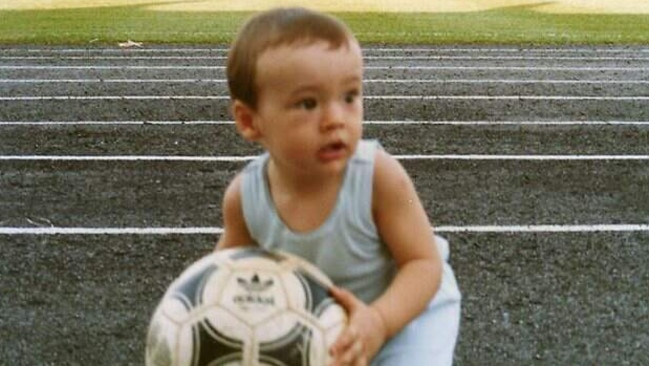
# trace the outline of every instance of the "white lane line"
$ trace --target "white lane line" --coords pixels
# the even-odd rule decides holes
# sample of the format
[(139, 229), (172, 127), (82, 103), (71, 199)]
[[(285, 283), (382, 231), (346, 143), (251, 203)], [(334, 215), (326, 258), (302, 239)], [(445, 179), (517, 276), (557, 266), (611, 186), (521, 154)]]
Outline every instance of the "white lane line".
[[(219, 227), (0, 227), (0, 235), (206, 235), (219, 235), (223, 233), (223, 229)], [(560, 233), (590, 233), (613, 232), (649, 232), (649, 225), (645, 224), (596, 224), (594, 225), (511, 225), (507, 226), (495, 225), (461, 226), (439, 226), (433, 229), (438, 233)]]
[[(478, 100), (542, 100), (565, 101), (638, 101), (649, 100), (649, 96), (640, 95), (638, 96), (587, 96), (579, 95), (575, 96), (549, 95), (368, 95), (362, 97), (366, 100)], [(0, 101), (75, 101), (79, 100), (83, 101), (94, 100), (229, 100), (231, 97), (224, 95), (102, 95), (100, 96), (36, 96), (0, 97)]]
[[(478, 53), (482, 52), (489, 53), (495, 52), (516, 53), (538, 52), (543, 53), (582, 53), (586, 52), (599, 54), (608, 53), (649, 53), (649, 48), (607, 47), (608, 48), (586, 47), (577, 47), (561, 48), (547, 47), (531, 48), (509, 47), (410, 47), (380, 47), (376, 48), (370, 47), (363, 47), (364, 52), (448, 52), (463, 52)], [(116, 53), (123, 54), (124, 52), (133, 53), (188, 53), (195, 52), (200, 53), (223, 52), (228, 52), (229, 48), (218, 47), (214, 48), (162, 48), (158, 47), (150, 48), (134, 48), (126, 51), (119, 48), (99, 48), (91, 47), (85, 48), (81, 47), (77, 48), (4, 48), (2, 52), (52, 53)]]
[(592, 57), (574, 56), (478, 56), (474, 55), (466, 56), (433, 55), (429, 56), (364, 56), (363, 58), (367, 60), (394, 60), (399, 61), (422, 60), (437, 61), (444, 60), (467, 61), (545, 61), (549, 60), (564, 61), (580, 61), (584, 62), (601, 61), (613, 61), (620, 62), (622, 59), (624, 62), (631, 61), (649, 61), (648, 57), (628, 56), (619, 57), (617, 56), (596, 56)]
[(195, 125), (233, 125), (235, 121), (227, 121), (207, 120), (201, 121), (195, 120), (197, 121), (26, 121), (22, 122), (18, 121), (0, 121), (0, 126), (49, 126), (82, 125), (175, 125), (188, 125), (186, 126)]
[(578, 80), (564, 79), (365, 79), (364, 83), (384, 83), (388, 84), (419, 83), (459, 84), (571, 84), (626, 84), (649, 84), (649, 80), (626, 80), (622, 79), (610, 80), (582, 79)]
[(57, 101), (90, 100), (229, 100), (230, 96), (220, 95), (201, 95), (203, 96), (184, 95), (106, 95), (101, 96), (32, 96), (10, 97), (0, 97), (0, 101)]
[[(98, 78), (94, 79), (0, 79), (0, 83), (21, 83), (25, 84), (34, 83), (80, 83), (78, 84), (87, 83), (226, 83), (227, 79), (105, 79)], [(628, 82), (633, 82), (635, 81), (629, 80)], [(627, 84), (627, 81), (623, 82)]]
[(463, 126), (541, 126), (545, 125), (558, 126), (603, 126), (649, 126), (649, 121), (542, 121), (478, 121), (411, 121), (407, 120), (399, 121), (380, 121), (365, 121), (364, 124), (375, 125), (440, 125)]
[[(31, 155), (0, 155), (0, 161), (56, 161), (97, 162), (101, 161), (118, 162), (149, 162), (153, 161), (172, 162), (242, 162), (254, 160), (258, 155), (240, 156), (185, 156), (179, 155), (173, 156), (151, 155)], [(505, 161), (644, 161), (649, 160), (649, 155), (510, 155), (462, 154), (436, 154), (424, 155), (420, 154), (406, 155), (400, 155), (394, 154), (395, 158), (401, 160), (440, 160)]]
[[(365, 79), (363, 83), (370, 84), (557, 84), (580, 85), (615, 84), (629, 85), (634, 84), (649, 84), (649, 80), (626, 80), (622, 79), (612, 80), (596, 80), (582, 79), (578, 80), (564, 79)], [(99, 78), (95, 79), (0, 79), (0, 83), (31, 84), (63, 83), (76, 84), (94, 83), (117, 84), (121, 83), (128, 84), (144, 84), (148, 83), (155, 84), (167, 83), (172, 84), (216, 83), (226, 83), (227, 79), (116, 79), (104, 79)]]
[[(383, 60), (400, 61), (440, 61), (444, 60), (463, 61), (543, 61), (547, 60), (591, 62), (596, 61), (620, 61), (621, 57), (605, 56), (586, 57), (580, 56), (478, 56), (474, 55), (466, 56), (437, 55), (423, 56), (376, 56), (366, 55), (362, 58), (369, 61)], [(228, 56), (191, 56), (187, 55), (173, 56), (135, 56), (131, 55), (121, 56), (107, 56), (97, 55), (75, 56), (0, 56), (0, 60), (50, 61), (55, 60), (60, 61), (64, 60), (77, 61), (100, 61), (98, 60), (113, 61), (117, 60), (122, 61), (134, 60), (143, 61), (152, 61), (156, 60), (167, 61), (214, 60), (226, 60)], [(649, 61), (648, 57), (628, 56), (623, 57), (624, 62), (638, 62)]]
[[(0, 56), (0, 60), (55, 60), (59, 61), (66, 60), (80, 60), (87, 61), (110, 60), (226, 60), (227, 56), (191, 56), (187, 55), (171, 56), (142, 56), (126, 55), (116, 56), (94, 55), (86, 55), (82, 56)], [(609, 58), (613, 60), (619, 60), (619, 58)]]
[(183, 162), (237, 162), (254, 160), (257, 156), (164, 156), (142, 155), (119, 155), (115, 156), (105, 155), (90, 156), (78, 155), (0, 155), (0, 161), (89, 161), (93, 162), (100, 161), (128, 162), (145, 161)]
[(69, 65), (0, 65), (0, 70), (225, 70), (225, 66), (217, 66), (195, 65), (189, 66), (153, 65), (145, 66), (139, 65), (123, 65), (119, 66), (113, 65), (79, 65), (75, 66)]
[(57, 54), (74, 53), (82, 53), (86, 54), (93, 53), (98, 53), (102, 54), (107, 53), (116, 53), (123, 54), (124, 52), (133, 53), (187, 53), (196, 52), (200, 53), (223, 52), (228, 52), (230, 48), (224, 48), (220, 47), (214, 48), (156, 48), (133, 48), (126, 50), (119, 48), (98, 48), (94, 47), (64, 48), (21, 48), (18, 47), (14, 48), (8, 48), (2, 49), (2, 52), (16, 52), (39, 53), (53, 53)]
[[(541, 120), (537, 121), (460, 121), (396, 120), (371, 120), (362, 122), (366, 125), (403, 125), (462, 126), (649, 126), (649, 121), (545, 121)], [(231, 120), (204, 120), (182, 121), (174, 121), (0, 121), (0, 126), (35, 126), (96, 125), (100, 126), (107, 125), (160, 125), (164, 126), (168, 125), (175, 126), (179, 125), (183, 126), (202, 125), (232, 125), (235, 123)]]
[(435, 232), (446, 233), (578, 233), (607, 232), (635, 232), (639, 231), (644, 232), (649, 231), (649, 224), (598, 224), (594, 225), (517, 225), (505, 226), (493, 225), (471, 226), (440, 226), (435, 228)]
[(207, 234), (221, 234), (223, 229), (216, 227), (168, 227), (148, 228), (126, 227), (121, 228), (109, 227), (102, 228), (82, 227), (0, 227), (0, 235), (164, 235), (177, 234), (184, 235)]
[[(572, 67), (560, 66), (414, 66), (387, 65), (389, 66), (365, 66), (364, 70), (474, 70), (537, 71), (648, 71), (649, 67), (645, 66), (633, 67), (622, 67), (612, 66), (598, 67), (576, 66)], [(211, 66), (199, 65), (183, 66), (175, 65), (124, 65), (120, 66), (114, 65), (81, 65), (77, 66), (67, 65), (0, 65), (0, 70), (224, 70), (225, 66)]]
[(376, 95), (372, 96), (364, 96), (363, 99), (390, 100), (565, 100), (574, 101), (585, 100), (598, 101), (613, 100), (617, 101), (640, 100), (649, 100), (649, 96), (588, 96), (578, 95), (576, 96), (546, 95), (464, 95)]
[(509, 48), (499, 47), (494, 48), (478, 47), (463, 48), (451, 47), (432, 47), (428, 48), (422, 47), (417, 48), (399, 47), (392, 48), (388, 47), (382, 48), (363, 48), (363, 50), (368, 52), (372, 51), (383, 52), (458, 52), (479, 53), (483, 52), (488, 53), (496, 52), (513, 53), (585, 53), (583, 52), (600, 54), (611, 53), (649, 53), (649, 48), (638, 48), (634, 49), (618, 47), (606, 48), (590, 48), (586, 47), (568, 48), (523, 48), (513, 47)]
[(481, 160), (502, 160), (539, 161), (614, 161), (649, 160), (649, 155), (496, 155), (474, 154), (449, 154), (427, 155), (418, 154), (414, 155), (395, 155), (395, 158), (402, 160)]

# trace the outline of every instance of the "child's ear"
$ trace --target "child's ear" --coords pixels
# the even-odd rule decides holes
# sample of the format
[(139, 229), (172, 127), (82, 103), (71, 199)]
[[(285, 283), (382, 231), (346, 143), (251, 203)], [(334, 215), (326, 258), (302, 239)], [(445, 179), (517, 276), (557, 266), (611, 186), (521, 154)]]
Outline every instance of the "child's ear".
[(232, 112), (238, 132), (247, 140), (255, 142), (259, 140), (261, 136), (261, 132), (254, 122), (255, 118), (255, 111), (246, 104), (239, 100), (234, 100), (232, 107)]

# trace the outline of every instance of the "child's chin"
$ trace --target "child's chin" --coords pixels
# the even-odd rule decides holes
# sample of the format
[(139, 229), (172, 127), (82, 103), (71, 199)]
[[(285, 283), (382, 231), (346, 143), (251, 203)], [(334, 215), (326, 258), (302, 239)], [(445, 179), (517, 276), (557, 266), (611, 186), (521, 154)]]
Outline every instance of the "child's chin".
[(322, 162), (321, 165), (324, 171), (328, 174), (341, 174), (345, 170), (347, 163), (348, 159), (344, 158), (345, 159), (341, 158), (341, 159), (334, 160), (326, 162)]

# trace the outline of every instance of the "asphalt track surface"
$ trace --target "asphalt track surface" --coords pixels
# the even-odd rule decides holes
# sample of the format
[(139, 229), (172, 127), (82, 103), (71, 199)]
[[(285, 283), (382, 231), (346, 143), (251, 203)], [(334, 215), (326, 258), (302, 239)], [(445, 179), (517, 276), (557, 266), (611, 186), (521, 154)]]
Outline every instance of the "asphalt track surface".
[[(366, 64), (365, 137), (379, 139), (388, 151), (398, 156), (412, 177), (435, 228), (451, 241), (451, 258), (464, 298), (460, 338), (455, 365), (649, 365), (649, 244), (649, 48), (637, 47), (518, 48), (506, 47), (419, 47), (391, 48), (365, 47)], [(0, 365), (142, 365), (144, 342), (150, 314), (168, 284), (183, 268), (213, 248), (221, 228), (220, 202), (227, 183), (259, 149), (238, 139), (230, 120), (223, 68), (224, 48), (156, 47), (140, 48), (0, 48)]]

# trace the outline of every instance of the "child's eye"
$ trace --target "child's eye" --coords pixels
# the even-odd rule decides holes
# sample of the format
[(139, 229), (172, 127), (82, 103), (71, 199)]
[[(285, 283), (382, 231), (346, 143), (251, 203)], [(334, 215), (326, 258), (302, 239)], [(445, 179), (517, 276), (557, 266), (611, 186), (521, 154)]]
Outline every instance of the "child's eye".
[(353, 91), (348, 93), (346, 93), (344, 98), (345, 102), (349, 104), (353, 103), (357, 98), (359, 94), (357, 91)]
[(317, 106), (317, 102), (315, 99), (311, 98), (307, 98), (298, 102), (297, 106), (304, 109), (309, 110), (315, 109)]

